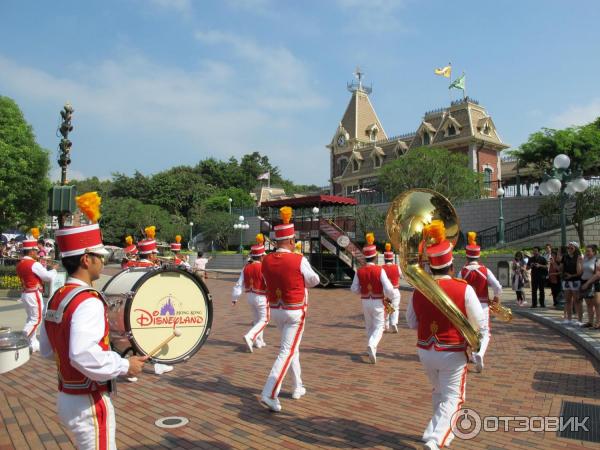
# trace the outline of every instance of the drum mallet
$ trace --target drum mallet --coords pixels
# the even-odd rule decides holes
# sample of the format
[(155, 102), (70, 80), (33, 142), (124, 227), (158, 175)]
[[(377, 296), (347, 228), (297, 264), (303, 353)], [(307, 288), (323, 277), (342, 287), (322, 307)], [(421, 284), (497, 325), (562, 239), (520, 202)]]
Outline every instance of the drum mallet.
[(173, 330), (172, 334), (162, 342), (154, 349), (150, 352), (149, 351), (148, 355), (150, 358), (154, 357), (158, 352), (170, 342), (173, 338), (181, 336), (181, 331), (174, 327)]

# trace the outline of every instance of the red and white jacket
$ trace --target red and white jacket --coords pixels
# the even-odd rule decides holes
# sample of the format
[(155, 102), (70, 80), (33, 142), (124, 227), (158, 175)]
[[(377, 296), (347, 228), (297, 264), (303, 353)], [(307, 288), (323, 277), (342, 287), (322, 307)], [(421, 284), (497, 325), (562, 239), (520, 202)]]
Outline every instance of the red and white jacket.
[(233, 288), (232, 298), (235, 303), (243, 292), (259, 295), (266, 296), (266, 284), (262, 272), (262, 263), (259, 261), (250, 261), (243, 269), (237, 282)]
[(264, 257), (262, 264), (262, 272), (266, 285), (266, 289), (267, 299), (271, 308), (280, 308), (290, 310), (304, 309), (306, 303), (306, 288), (316, 286), (320, 281), (318, 276), (312, 269), (309, 262), (303, 255), (299, 254), (293, 253), (286, 249), (277, 249), (277, 251), (269, 254)]
[[(101, 294), (79, 279), (69, 278), (64, 286), (55, 292), (49, 302), (40, 338), (40, 352), (43, 357), (56, 359), (59, 382), (59, 391), (69, 394), (80, 395), (96, 391), (103, 392), (109, 389), (108, 382), (117, 376), (126, 374), (129, 369), (129, 363), (117, 353), (110, 350), (107, 306)], [(82, 287), (87, 289), (73, 297), (70, 293)]]
[(42, 266), (43, 265), (32, 258), (28, 256), (24, 256), (15, 268), (22, 285), (23, 293), (29, 293), (43, 290), (43, 282), (51, 282), (55, 277), (57, 273), (56, 270), (48, 270)]
[(384, 297), (390, 298), (394, 297), (394, 289), (382, 267), (370, 262), (356, 270), (351, 288), (352, 293), (360, 294), (361, 300), (383, 300)]
[(464, 279), (474, 289), (479, 300), (483, 303), (489, 303), (489, 297), (488, 288), (492, 289), (495, 297), (499, 297), (502, 292), (502, 287), (491, 271), (485, 266), (474, 260), (463, 267), (460, 274), (462, 279)]
[(386, 274), (390, 282), (395, 289), (399, 289), (400, 285), (401, 272), (399, 266), (393, 263), (385, 263), (382, 267)]
[[(408, 326), (417, 330), (417, 347), (428, 350), (458, 352), (466, 350), (467, 344), (465, 339), (460, 332), (440, 310), (419, 291), (415, 290), (411, 299), (408, 304), (406, 315)], [(437, 283), (446, 293), (473, 326), (481, 332), (482, 336), (487, 335), (487, 323), (480, 303), (472, 287), (467, 284), (464, 280), (454, 279), (449, 276), (436, 276)]]

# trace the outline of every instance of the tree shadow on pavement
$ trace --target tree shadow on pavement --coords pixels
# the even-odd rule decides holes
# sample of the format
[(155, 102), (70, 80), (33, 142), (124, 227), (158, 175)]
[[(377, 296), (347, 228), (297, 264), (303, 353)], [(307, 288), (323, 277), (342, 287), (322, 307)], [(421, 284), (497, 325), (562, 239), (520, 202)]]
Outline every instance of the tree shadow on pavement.
[(600, 377), (596, 376), (554, 372), (540, 371), (534, 373), (534, 381), (531, 386), (536, 391), (555, 394), (597, 399), (600, 391)]

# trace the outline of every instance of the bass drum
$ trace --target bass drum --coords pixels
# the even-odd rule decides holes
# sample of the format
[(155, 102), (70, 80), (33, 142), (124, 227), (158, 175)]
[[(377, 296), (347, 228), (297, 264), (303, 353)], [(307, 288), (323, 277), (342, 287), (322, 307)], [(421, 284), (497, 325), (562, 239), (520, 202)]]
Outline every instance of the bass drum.
[(175, 326), (181, 334), (169, 341), (152, 359), (158, 363), (174, 364), (186, 361), (197, 352), (205, 342), (211, 330), (213, 312), (211, 295), (202, 280), (186, 271), (170, 267), (162, 268), (129, 268), (115, 275), (107, 282), (102, 291), (108, 303), (108, 316), (111, 343), (114, 350), (124, 355), (132, 352), (139, 355), (147, 355), (173, 334)]

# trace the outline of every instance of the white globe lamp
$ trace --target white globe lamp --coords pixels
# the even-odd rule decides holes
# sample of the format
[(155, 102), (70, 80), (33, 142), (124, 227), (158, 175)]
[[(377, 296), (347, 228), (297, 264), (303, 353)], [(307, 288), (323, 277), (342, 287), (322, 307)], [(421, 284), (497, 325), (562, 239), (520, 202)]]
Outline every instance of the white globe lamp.
[(547, 182), (541, 182), (539, 186), (539, 190), (542, 195), (548, 195), (551, 193), (549, 189), (548, 190)]
[(572, 184), (573, 188), (576, 192), (583, 192), (587, 189), (589, 184), (587, 180), (582, 177), (576, 178), (578, 179), (573, 180), (571, 184)]
[(561, 188), (561, 181), (555, 178), (550, 178), (546, 183), (549, 192), (555, 194), (559, 192)]
[(554, 159), (553, 164), (556, 169), (567, 169), (570, 165), (570, 159), (567, 155), (563, 154), (558, 154)]
[(501, 187), (497, 189), (497, 196), (499, 197), (503, 197), (505, 193), (504, 189)]

